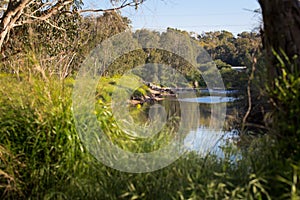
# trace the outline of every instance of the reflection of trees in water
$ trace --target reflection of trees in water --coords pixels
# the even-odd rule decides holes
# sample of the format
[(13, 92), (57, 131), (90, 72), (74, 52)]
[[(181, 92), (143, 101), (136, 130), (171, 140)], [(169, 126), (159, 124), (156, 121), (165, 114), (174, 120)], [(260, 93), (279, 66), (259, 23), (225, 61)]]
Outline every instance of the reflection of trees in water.
[[(174, 116), (172, 117), (176, 116), (179, 118), (181, 118), (181, 109), (182, 109), (178, 100), (174, 98), (169, 98), (169, 99), (162, 101), (161, 104), (165, 107), (167, 114), (168, 118)], [(198, 104), (197, 102), (200, 115), (199, 117), (198, 115), (199, 121), (199, 125), (209, 126), (209, 122), (211, 115), (211, 105), (209, 104)], [(184, 120), (188, 121), (192, 121), (191, 122), (196, 119), (193, 117), (196, 117), (193, 112), (197, 112), (197, 108), (196, 110), (194, 106), (184, 106), (184, 104), (192, 104), (188, 102), (181, 102), (181, 104), (186, 109), (186, 115), (187, 119)], [(195, 105), (197, 104), (195, 103), (194, 103)]]
[[(174, 98), (171, 97), (161, 102), (166, 111), (167, 115), (168, 118), (172, 118), (176, 117), (178, 119), (178, 123), (184, 123), (184, 129), (185, 127), (187, 133), (198, 128), (200, 121), (204, 119), (206, 121), (207, 118), (210, 114), (210, 105), (201, 106), (197, 106), (201, 104), (196, 103), (184, 102), (179, 102), (178, 99)], [(199, 115), (200, 112), (200, 117)]]
[[(159, 109), (150, 111), (152, 107), (159, 107), (164, 109), (165, 119), (165, 123), (162, 129), (156, 133), (153, 137), (146, 139), (140, 138), (141, 142), (147, 146), (147, 150), (143, 149), (143, 152), (149, 152), (160, 148), (168, 144), (172, 141), (176, 141), (176, 144), (183, 144), (184, 140), (189, 134), (193, 133), (197, 133), (201, 128), (207, 130), (207, 135), (212, 135), (214, 132), (214, 123), (219, 123), (218, 114), (220, 105), (227, 106), (224, 104), (197, 103), (182, 101), (183, 98), (190, 98), (189, 94), (177, 94), (177, 97), (169, 96), (163, 100), (158, 102), (146, 103), (142, 105), (129, 107), (130, 113), (134, 120), (134, 123), (138, 124), (142, 126), (146, 129), (151, 128), (150, 123), (153, 123), (154, 126), (158, 125), (159, 122), (155, 122), (153, 116), (156, 116), (155, 119), (160, 119), (161, 112)], [(230, 103), (226, 104), (233, 107), (237, 105)], [(155, 143), (155, 147), (150, 146)], [(152, 117), (149, 117), (149, 112)], [(219, 137), (219, 134), (216, 135)]]
[[(165, 111), (166, 117), (166, 121), (165, 128), (170, 132), (166, 134), (170, 134), (178, 132), (184, 133), (184, 135), (197, 128), (199, 123), (197, 120), (199, 119), (197, 107), (198, 103), (179, 102), (177, 98), (173, 97), (166, 97), (165, 100), (155, 103), (162, 106)], [(135, 122), (140, 124), (145, 123), (150, 120), (149, 115), (150, 106), (151, 107), (155, 105), (154, 103), (150, 104), (151, 103), (144, 103), (142, 107), (138, 109), (135, 107), (131, 107), (130, 112)], [(152, 115), (160, 115), (160, 113), (152, 113)]]
[[(201, 126), (208, 127), (216, 127), (216, 125), (219, 121), (219, 115), (218, 115), (220, 111), (219, 109), (223, 109), (225, 105), (227, 108), (227, 114), (229, 115), (233, 115), (237, 103), (220, 103), (216, 104), (204, 103), (193, 103), (193, 104), (193, 106), (184, 106), (187, 104), (192, 104), (192, 103), (188, 102), (181, 102), (181, 104), (183, 108), (181, 108), (179, 101), (175, 98), (170, 98), (168, 99), (161, 102), (161, 103), (164, 107), (166, 110), (168, 118), (176, 116), (177, 117), (181, 120), (183, 120), (188, 125), (190, 121), (190, 130), (194, 130)], [(193, 127), (193, 123), (195, 125), (194, 121), (192, 120), (198, 120), (197, 124), (198, 126), (197, 127)], [(186, 109), (185, 111), (185, 115), (181, 117), (182, 109)], [(198, 106), (199, 111), (194, 107)], [(196, 115), (196, 112), (199, 112), (199, 116)], [(186, 119), (181, 119), (183, 117)]]
[[(180, 101), (174, 97), (169, 97), (164, 100), (156, 103), (162, 106), (165, 110), (167, 121), (165, 128), (156, 136), (155, 141), (158, 145), (154, 148), (150, 148), (142, 152), (146, 152), (156, 150), (168, 144), (172, 141), (175, 141), (179, 148), (197, 151), (198, 154), (205, 155), (210, 152), (219, 157), (224, 157), (224, 153), (223, 148), (229, 138), (234, 138), (230, 136), (231, 132), (227, 132), (223, 130), (216, 130), (212, 128), (218, 119), (217, 116), (218, 108), (221, 104), (199, 103), (195, 103)], [(155, 104), (145, 104), (139, 109), (143, 109), (143, 114), (147, 119), (150, 106)], [(231, 108), (236, 106), (236, 103), (228, 103), (227, 105)], [(201, 116), (194, 115), (195, 112), (199, 112)], [(199, 110), (195, 109), (192, 105), (196, 105)], [(183, 129), (181, 129), (183, 122), (185, 124)], [(162, 137), (166, 139), (163, 140), (157, 139)], [(222, 134), (226, 134), (223, 139)], [(184, 148), (181, 145), (184, 145)]]
[(210, 122), (211, 116), (211, 105), (209, 104), (199, 104), (200, 117), (199, 120), (199, 126), (203, 126), (208, 127)]

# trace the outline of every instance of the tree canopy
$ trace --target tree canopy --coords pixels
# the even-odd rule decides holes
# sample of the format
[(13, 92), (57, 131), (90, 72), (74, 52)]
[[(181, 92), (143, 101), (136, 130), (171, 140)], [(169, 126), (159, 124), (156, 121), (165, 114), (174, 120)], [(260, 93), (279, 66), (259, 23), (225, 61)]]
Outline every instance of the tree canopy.
[(141, 4), (145, 0), (133, 0), (129, 1), (109, 0), (116, 5), (109, 9), (88, 9), (84, 10), (82, 9), (83, 1), (81, 0), (46, 0), (48, 1), (40, 0), (9, 0), (7, 1), (2, 1), (0, 4), (0, 53), (6, 40), (9, 36), (10, 31), (16, 27), (23, 26), (27, 24), (31, 24), (41, 22), (46, 24), (52, 27), (57, 29), (64, 30), (60, 25), (60, 23), (56, 20), (64, 16), (67, 18), (72, 15), (78, 15), (85, 12), (106, 12), (115, 11), (123, 8), (129, 6), (134, 6), (136, 7)]

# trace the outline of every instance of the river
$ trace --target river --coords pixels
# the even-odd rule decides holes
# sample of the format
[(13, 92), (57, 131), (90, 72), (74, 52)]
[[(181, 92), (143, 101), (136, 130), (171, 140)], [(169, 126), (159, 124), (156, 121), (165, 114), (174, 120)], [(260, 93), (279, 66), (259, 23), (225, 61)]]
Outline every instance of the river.
[[(186, 95), (180, 95), (184, 98), (168, 98), (160, 103), (166, 110), (168, 117), (176, 115), (182, 117), (189, 118), (184, 121), (193, 121), (195, 116), (191, 113), (198, 112), (201, 114), (197, 116), (197, 120), (196, 125), (192, 125), (184, 139), (184, 146), (186, 150), (191, 151), (195, 151), (199, 154), (204, 156), (208, 154), (213, 154), (221, 158), (225, 157), (224, 147), (230, 145), (234, 146), (236, 140), (239, 136), (239, 132), (235, 129), (225, 130), (223, 125), (214, 127), (216, 126), (212, 125), (218, 120), (222, 120), (224, 119), (213, 118), (215, 117), (212, 112), (214, 108), (226, 108), (222, 111), (229, 111), (238, 106), (237, 102), (239, 101), (236, 90), (201, 90), (193, 97), (183, 97)], [(187, 114), (183, 115), (181, 109), (185, 109)], [(230, 112), (227, 112), (226, 115), (230, 114)]]

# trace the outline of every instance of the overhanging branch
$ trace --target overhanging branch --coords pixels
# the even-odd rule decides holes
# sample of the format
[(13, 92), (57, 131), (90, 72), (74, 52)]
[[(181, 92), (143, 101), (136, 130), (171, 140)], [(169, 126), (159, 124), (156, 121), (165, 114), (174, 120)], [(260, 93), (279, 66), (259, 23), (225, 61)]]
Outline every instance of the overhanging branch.
[(124, 1), (123, 4), (117, 7), (108, 9), (87, 9), (76, 11), (79, 13), (96, 12), (110, 12), (123, 9), (123, 8), (128, 7), (136, 7), (145, 2), (147, 0), (139, 0), (141, 1), (134, 0), (136, 1), (132, 1), (128, 3), (125, 3), (128, 1)]
[[(74, 14), (78, 14), (92, 12), (111, 12), (122, 9), (126, 7), (134, 7), (136, 8), (147, 0), (132, 0), (127, 3), (127, 0), (123, 0), (121, 5), (112, 8), (104, 9), (91, 9), (73, 10), (69, 9), (69, 6), (73, 6), (74, 0), (66, 0), (48, 1), (43, 3), (32, 0), (20, 0), (17, 2), (14, 0), (9, 0), (7, 5), (1, 6), (2, 10), (1, 11), (3, 16), (0, 19), (0, 53), (2, 48), (4, 41), (8, 37), (10, 30), (17, 26), (21, 26), (25, 24), (30, 24), (35, 23), (39, 21), (43, 21), (49, 24), (53, 27), (60, 29), (59, 27), (49, 21), (50, 18), (58, 14), (67, 14), (65, 13)], [(34, 10), (30, 10), (32, 4), (39, 8), (37, 8)]]

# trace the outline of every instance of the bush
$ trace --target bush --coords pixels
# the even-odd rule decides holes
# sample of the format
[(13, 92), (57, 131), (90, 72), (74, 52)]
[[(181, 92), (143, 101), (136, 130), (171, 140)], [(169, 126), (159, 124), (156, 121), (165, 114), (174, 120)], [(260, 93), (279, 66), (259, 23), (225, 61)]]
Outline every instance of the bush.
[[(118, 171), (107, 167), (100, 163), (87, 152), (81, 143), (76, 131), (72, 114), (71, 105), (72, 79), (62, 82), (52, 77), (47, 81), (38, 78), (24, 77), (22, 81), (12, 76), (1, 76), (0, 82), (1, 87), (0, 108), (0, 188), (1, 198), (8, 199), (109, 199), (244, 199), (297, 198), (299, 185), (297, 181), (299, 176), (298, 164), (282, 163), (278, 158), (274, 148), (268, 148), (273, 144), (272, 140), (265, 137), (253, 140), (243, 153), (241, 159), (232, 162), (232, 154), (230, 148), (224, 160), (211, 155), (204, 158), (193, 152), (188, 153), (166, 168), (151, 173), (133, 174)], [(107, 122), (103, 126), (114, 133), (115, 129), (111, 128), (111, 125), (104, 113), (107, 109), (102, 110), (106, 105), (100, 101), (98, 120)], [(140, 146), (147, 149), (147, 146)]]

